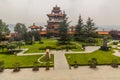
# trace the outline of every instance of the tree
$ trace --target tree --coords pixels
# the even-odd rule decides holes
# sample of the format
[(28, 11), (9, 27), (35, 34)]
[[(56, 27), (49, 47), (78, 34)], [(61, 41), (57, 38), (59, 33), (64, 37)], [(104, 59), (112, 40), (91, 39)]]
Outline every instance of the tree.
[(68, 44), (70, 42), (70, 38), (68, 34), (68, 29), (69, 23), (67, 23), (67, 19), (65, 20), (64, 21), (60, 23), (60, 27), (58, 29), (59, 33), (59, 37), (60, 37), (58, 41), (59, 41), (60, 44)]
[(23, 36), (26, 37), (24, 39), (26, 44), (31, 45), (33, 44), (32, 37), (32, 32), (25, 32), (27, 33)]
[(7, 24), (0, 19), (0, 42), (4, 36), (5, 37), (6, 34), (7, 36), (10, 32), (10, 31)]
[(74, 68), (78, 68), (78, 64), (77, 61), (74, 61)]
[(34, 71), (38, 71), (39, 69), (38, 62), (36, 60), (33, 65), (34, 65), (32, 70)]
[(90, 68), (96, 68), (97, 63), (98, 63), (96, 58), (92, 58), (92, 59), (88, 61), (88, 62), (90, 66)]
[(118, 68), (118, 61), (115, 59), (113, 59), (111, 65), (113, 68)]
[(17, 49), (17, 44), (15, 42), (11, 42), (13, 43), (9, 43), (7, 46), (7, 49), (12, 53), (13, 52), (14, 53), (16, 47)]
[(94, 27), (96, 25), (92, 22), (94, 21), (89, 17), (84, 28), (85, 33), (87, 36), (88, 37), (92, 37), (92, 34), (95, 33), (96, 35), (95, 30), (98, 28)]
[(41, 37), (38, 30), (34, 31), (32, 31), (32, 36), (33, 34), (32, 38), (34, 35), (35, 41), (41, 41)]
[(24, 25), (26, 24), (18, 23), (17, 23), (14, 28), (14, 31), (20, 33), (25, 33), (27, 30), (26, 26)]
[(27, 31), (26, 25), (25, 27), (25, 24), (19, 23), (17, 23), (14, 28), (14, 31), (18, 33), (19, 35), (18, 39), (21, 40), (25, 38), (24, 34), (25, 35)]
[(7, 43), (1, 43), (0, 45), (0, 49), (2, 49), (2, 53), (7, 46)]
[(83, 21), (80, 15), (79, 17), (78, 24), (76, 26), (75, 31), (75, 35), (74, 36), (76, 41), (78, 41), (82, 39), (81, 36), (83, 36), (84, 32), (83, 34), (84, 30), (83, 31), (84, 26)]
[(13, 68), (13, 72), (17, 72), (20, 71), (20, 63), (19, 62), (15, 62), (13, 65), (14, 69)]
[(5, 61), (0, 61), (0, 72), (3, 72), (4, 66), (3, 68), (4, 62)]
[(19, 41), (16, 43), (19, 48), (20, 50), (21, 48), (21, 46), (25, 43), (23, 41)]

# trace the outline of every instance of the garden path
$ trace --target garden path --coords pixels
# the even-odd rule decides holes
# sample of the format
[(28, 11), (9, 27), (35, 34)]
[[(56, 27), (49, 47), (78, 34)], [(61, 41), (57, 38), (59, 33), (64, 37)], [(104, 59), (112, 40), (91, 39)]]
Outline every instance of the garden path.
[[(72, 51), (70, 51), (66, 52), (65, 50), (59, 51), (54, 51), (56, 50), (52, 51), (49, 53), (54, 54), (54, 69), (57, 70), (65, 70), (69, 69), (69, 66), (66, 59), (65, 54), (68, 53), (72, 53)], [(86, 48), (85, 46), (85, 51), (81, 52), (73, 52), (76, 53), (90, 53), (94, 51), (99, 49), (101, 47), (97, 46), (87, 46)], [(16, 55), (18, 56), (22, 56), (35, 55), (46, 54), (44, 53), (33, 53), (29, 54), (31, 53), (27, 54), (24, 54), (24, 52), (25, 52), (29, 49), (21, 49), (24, 50)], [(38, 58), (38, 62), (41, 63), (44, 63), (42, 62), (41, 62), (41, 58), (45, 57), (43, 56), (45, 55), (41, 56), (42, 57)]]
[(69, 69), (69, 67), (66, 59), (64, 53), (66, 52), (62, 51), (54, 51), (54, 69), (57, 70), (64, 70)]
[(27, 48), (23, 49), (22, 50), (22, 51), (18, 53), (17, 52), (17, 56), (24, 56), (33, 55), (37, 55), (44, 54), (46, 53), (35, 53), (23, 54), (29, 49)]
[(75, 52), (71, 51), (67, 52), (64, 53), (91, 53), (99, 49), (101, 47), (99, 46), (86, 46), (85, 49), (85, 51)]
[[(99, 49), (101, 47), (99, 46), (86, 46), (85, 49), (85, 51), (75, 52), (68, 50), (70, 51), (61, 50), (61, 52), (66, 53), (90, 53), (95, 51)], [(34, 55), (47, 54), (45, 52), (43, 53), (35, 53), (23, 54), (29, 49), (27, 48), (23, 49), (22, 50), (22, 51), (18, 53), (17, 52), (17, 56), (23, 56)], [(52, 54), (57, 53), (60, 51), (52, 50), (50, 53)]]
[(114, 50), (113, 56), (114, 55), (120, 57), (120, 52), (118, 50)]
[(45, 68), (40, 68), (40, 71), (35, 72), (35, 70), (33, 73), (32, 68), (24, 68), (20, 70), (22, 71), (15, 73), (14, 72), (13, 74), (12, 69), (7, 69), (3, 71), (5, 72), (1, 73), (0, 74), (0, 80), (120, 80), (120, 68), (113, 68), (109, 66), (97, 66), (97, 69), (91, 69), (87, 66), (80, 66), (80, 67), (76, 69), (66, 70), (54, 70), (50, 69), (49, 71), (46, 71)]

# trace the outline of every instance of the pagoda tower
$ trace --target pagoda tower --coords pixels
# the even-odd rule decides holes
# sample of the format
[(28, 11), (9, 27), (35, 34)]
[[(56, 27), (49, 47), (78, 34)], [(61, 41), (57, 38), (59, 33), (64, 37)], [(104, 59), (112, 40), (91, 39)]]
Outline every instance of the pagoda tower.
[(65, 18), (66, 20), (66, 16), (65, 11), (61, 11), (60, 9), (61, 8), (56, 5), (57, 6), (53, 7), (53, 9), (50, 14), (47, 14), (47, 15), (49, 19), (47, 22), (46, 28), (47, 32), (47, 34), (51, 34), (52, 36), (57, 37), (58, 35), (58, 28), (60, 27), (60, 23), (64, 21)]

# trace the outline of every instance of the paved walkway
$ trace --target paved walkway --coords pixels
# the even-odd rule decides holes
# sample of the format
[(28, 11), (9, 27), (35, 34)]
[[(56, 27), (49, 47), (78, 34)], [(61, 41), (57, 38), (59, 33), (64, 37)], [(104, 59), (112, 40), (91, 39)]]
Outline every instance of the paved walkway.
[(62, 51), (55, 51), (54, 54), (54, 69), (57, 70), (64, 70), (69, 69), (69, 67), (66, 59), (64, 53), (66, 52)]
[(118, 50), (114, 50), (113, 56), (114, 55), (120, 57), (120, 52)]
[(74, 51), (64, 52), (67, 53), (91, 53), (99, 49), (101, 47), (99, 46), (86, 46), (85, 49), (85, 51), (73, 52)]
[[(57, 70), (64, 70), (69, 69), (69, 66), (67, 62), (66, 58), (64, 54), (69, 53), (74, 53), (71, 51), (68, 52), (64, 51), (51, 51), (50, 54), (54, 54), (54, 69)], [(76, 53), (90, 53), (94, 51), (99, 49), (101, 47), (97, 46), (87, 46), (86, 48), (85, 46), (85, 51), (81, 52), (73, 52)], [(24, 54), (24, 52), (25, 52), (29, 49), (21, 49), (23, 50), (16, 55), (18, 56), (22, 56), (35, 55), (46, 54), (44, 53), (33, 53), (29, 54), (31, 53), (28, 54)], [(43, 63), (45, 62), (41, 62), (41, 59), (46, 55), (44, 55), (38, 58), (38, 60), (39, 63)]]
[(44, 54), (46, 53), (33, 53), (23, 54), (29, 49), (26, 48), (24, 49), (22, 49), (22, 51), (18, 53), (17, 52), (17, 56), (24, 56), (33, 55), (37, 55)]
[(93, 52), (99, 49), (101, 47), (99, 46), (87, 46), (86, 45), (85, 50), (84, 52), (89, 53)]
[(87, 66), (85, 66), (81, 67), (83, 66), (79, 67), (78, 69), (66, 70), (56, 70), (50, 69), (49, 71), (45, 71), (45, 68), (40, 68), (39, 71), (35, 72), (35, 71), (33, 72), (31, 68), (23, 69), (22, 68), (20, 72), (16, 72), (14, 73), (13, 74), (12, 69), (6, 69), (4, 72), (0, 73), (0, 80), (120, 80), (120, 67), (118, 68), (113, 68), (109, 66), (98, 66), (98, 68), (96, 69), (91, 69)]

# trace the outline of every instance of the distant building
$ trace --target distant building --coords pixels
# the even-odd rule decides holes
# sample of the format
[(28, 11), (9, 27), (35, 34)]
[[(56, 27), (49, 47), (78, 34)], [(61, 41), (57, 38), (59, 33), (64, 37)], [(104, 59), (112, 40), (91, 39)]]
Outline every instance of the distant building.
[(113, 39), (120, 39), (120, 31), (116, 30), (111, 30), (110, 32), (110, 36), (111, 35)]
[(109, 35), (109, 31), (98, 31), (96, 32), (100, 35)]
[(53, 9), (50, 14), (47, 14), (47, 15), (49, 19), (47, 22), (46, 29), (47, 33), (52, 35), (53, 36), (58, 36), (58, 28), (60, 27), (60, 23), (64, 21), (66, 19), (66, 15), (64, 10), (63, 12), (59, 9), (61, 8), (56, 5), (57, 6), (53, 7)]
[[(39, 30), (40, 31), (40, 35), (42, 36), (46, 36), (48, 34), (53, 35), (51, 36), (57, 37), (59, 32), (58, 29), (60, 27), (60, 23), (64, 21), (66, 19), (66, 15), (64, 10), (63, 12), (60, 8), (60, 6), (59, 8), (56, 4), (55, 8), (54, 6), (50, 14), (47, 14), (47, 15), (49, 19), (48, 18), (46, 28), (47, 29), (43, 30), (43, 27), (39, 26), (37, 26), (34, 24), (28, 28), (31, 28), (31, 31), (35, 30)], [(72, 34), (70, 35), (74, 34), (75, 26), (73, 26), (69, 27), (69, 29), (68, 34)]]
[(34, 22), (33, 25), (29, 27), (31, 30), (31, 31), (35, 30), (39, 30), (40, 29), (41, 31), (43, 27), (39, 26), (36, 26)]

